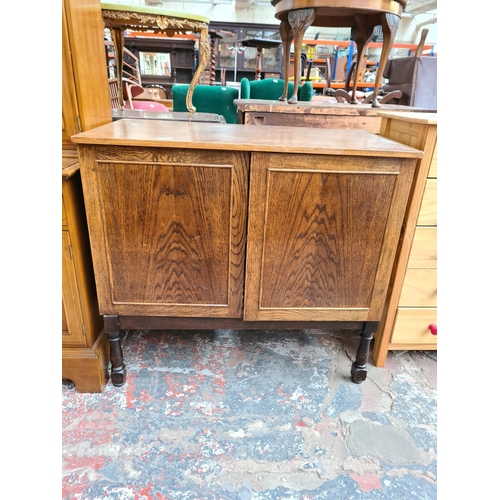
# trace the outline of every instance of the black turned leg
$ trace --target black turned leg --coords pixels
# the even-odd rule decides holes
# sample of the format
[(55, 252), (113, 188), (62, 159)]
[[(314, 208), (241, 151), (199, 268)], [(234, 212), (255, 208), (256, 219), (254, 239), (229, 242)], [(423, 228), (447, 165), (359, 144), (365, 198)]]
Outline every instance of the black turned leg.
[(367, 376), (367, 360), (368, 360), (370, 344), (374, 334), (378, 326), (378, 322), (367, 321), (361, 334), (361, 340), (357, 351), (355, 363), (353, 362), (351, 370), (351, 377), (352, 381), (359, 384), (365, 380)]
[(111, 374), (111, 381), (115, 387), (119, 387), (125, 385), (126, 375), (126, 371), (123, 362), (123, 355), (120, 343), (120, 334), (118, 316), (112, 315), (103, 315), (104, 324), (104, 328), (109, 340), (110, 348)]

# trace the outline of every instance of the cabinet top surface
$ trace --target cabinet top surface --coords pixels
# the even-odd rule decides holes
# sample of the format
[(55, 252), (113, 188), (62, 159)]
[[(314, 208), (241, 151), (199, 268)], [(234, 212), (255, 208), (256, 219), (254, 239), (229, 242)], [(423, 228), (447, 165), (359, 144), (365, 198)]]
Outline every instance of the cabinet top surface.
[(385, 111), (379, 111), (377, 114), (383, 118), (396, 118), (403, 121), (433, 125), (437, 125), (438, 118), (437, 117), (437, 112), (431, 113), (409, 112)]
[(363, 130), (347, 129), (330, 129), (278, 126), (263, 126), (256, 127), (234, 124), (215, 124), (195, 122), (166, 122), (159, 120), (134, 120), (122, 119), (72, 136), (73, 143), (78, 144), (136, 146), (243, 151), (267, 152), (377, 156), (388, 156), (404, 158), (419, 158), (423, 155), (421, 151)]
[[(317, 101), (300, 101), (295, 104), (291, 105), (285, 102), (276, 100), (248, 99), (238, 99), (234, 101), (239, 111), (247, 112), (274, 113), (295, 114), (308, 114), (360, 116), (371, 116), (375, 117), (379, 116), (380, 108), (373, 108), (371, 104), (361, 104), (353, 105), (349, 103), (345, 103)], [(406, 114), (412, 112), (420, 112), (415, 114), (436, 114), (424, 108), (420, 108), (398, 105), (393, 105), (387, 104), (382, 107), (387, 112), (398, 112)]]

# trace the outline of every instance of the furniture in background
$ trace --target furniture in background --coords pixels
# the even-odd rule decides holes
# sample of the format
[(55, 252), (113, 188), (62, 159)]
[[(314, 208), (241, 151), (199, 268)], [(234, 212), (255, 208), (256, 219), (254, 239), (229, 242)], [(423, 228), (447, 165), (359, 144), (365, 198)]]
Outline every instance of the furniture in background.
[(380, 135), (423, 151), (423, 156), (417, 163), (403, 226), (400, 242), (382, 319), (375, 335), (372, 357), (376, 366), (384, 366), (388, 350), (437, 350), (437, 120), (437, 113), (408, 113), (390, 112), (385, 110), (379, 113), (382, 119)]
[(103, 326), (103, 320), (98, 311), (95, 285), (82, 192), (79, 165), (75, 145), (71, 140), (72, 135), (111, 122), (111, 107), (105, 57), (103, 49), (103, 31), (100, 0), (62, 0), (62, 7), (62, 378), (72, 380), (78, 392), (100, 392), (107, 380), (109, 357), (109, 346)]
[[(231, 87), (214, 86), (204, 85), (197, 85), (194, 90), (192, 101), (194, 106), (198, 112), (207, 113), (212, 113), (223, 116), (227, 123), (236, 123), (236, 107), (233, 101), (238, 98), (238, 89)], [(189, 85), (177, 84), (172, 87), (173, 103), (173, 112), (187, 112), (186, 99), (186, 95), (189, 90)]]
[[(191, 114), (196, 111), (192, 103), (192, 99), (194, 88), (209, 61), (208, 25), (209, 19), (202, 16), (180, 12), (176, 12), (161, 8), (140, 5), (127, 5), (108, 3), (101, 3), (102, 17), (104, 24), (110, 31), (115, 50), (116, 68), (116, 76), (118, 80), (118, 91), (120, 102), (123, 103), (123, 88), (122, 84), (123, 66), (124, 32), (127, 28), (136, 31), (145, 31), (164, 34), (171, 36), (177, 33), (195, 32), (200, 34), (199, 45), (199, 53), (200, 57), (197, 69), (189, 85), (189, 89), (186, 95), (186, 107)], [(162, 72), (166, 74), (169, 70), (163, 61)], [(159, 63), (158, 59), (153, 59), (154, 63)]]
[[(360, 129), (379, 134), (382, 119), (379, 115), (378, 110), (373, 108), (370, 104), (359, 104), (355, 106), (345, 103), (315, 101), (309, 102), (299, 102), (293, 107), (282, 101), (273, 101), (258, 99), (240, 99), (235, 101), (237, 112), (237, 123), (249, 125), (268, 125), (321, 128)], [(394, 111), (409, 112), (413, 111), (426, 112), (433, 111), (414, 107), (391, 105), (385, 105), (384, 109)], [(326, 97), (322, 99), (333, 99)]]
[[(246, 78), (242, 78), (240, 83), (241, 83), (240, 99), (249, 99), (278, 100), (283, 92), (284, 80), (272, 78), (266, 78), (262, 80), (250, 80)], [(304, 82), (304, 84), (298, 86), (298, 101), (311, 101), (314, 91), (311, 82)], [(293, 83), (288, 81), (288, 96), (291, 96), (293, 91)]]
[(261, 74), (263, 70), (262, 57), (262, 52), (264, 48), (278, 48), (281, 44), (280, 40), (267, 39), (261, 38), (247, 38), (239, 41), (243, 47), (253, 47), (257, 49), (256, 61), (255, 74), (255, 80), (261, 80)]
[(397, 89), (401, 91), (402, 96), (394, 101), (396, 104), (421, 107), (437, 110), (437, 57), (414, 56), (412, 57), (397, 58), (389, 60), (384, 70), (383, 77), (390, 81), (382, 87), (382, 91), (389, 92)]
[[(152, 37), (140, 32), (128, 32), (124, 40), (125, 50), (129, 50), (139, 61), (139, 68), (141, 84), (144, 88), (161, 88), (165, 94), (165, 98), (171, 99), (171, 89), (173, 84), (180, 83), (190, 83), (194, 76), (197, 62), (194, 39), (181, 39), (156, 36)], [(160, 64), (154, 65), (155, 58), (164, 65), (162, 72), (160, 69)]]
[(104, 329), (103, 320), (99, 313), (86, 218), (78, 160), (74, 151), (73, 155), (67, 154), (62, 156), (62, 377), (71, 380), (79, 392), (101, 392), (108, 379), (109, 345)]
[[(352, 0), (342, 3), (331, 0), (271, 0), (271, 4), (275, 7), (275, 17), (280, 20), (280, 33), (283, 43), (284, 60), (289, 61), (291, 45), (293, 41), (295, 51), (300, 50), (305, 32), (309, 26), (340, 27), (352, 27), (352, 39), (356, 42), (357, 50), (357, 75), (354, 79), (351, 103), (358, 104), (356, 93), (359, 77), (364, 75), (366, 66), (366, 60), (364, 56), (368, 43), (373, 36), (375, 27), (381, 25), (383, 34), (383, 45), (376, 77), (372, 102), (372, 107), (380, 107), (377, 96), (382, 80), (382, 74), (390, 53), (400, 21), (400, 17), (407, 2), (406, 0)], [(300, 75), (300, 67), (298, 58), (294, 58), (294, 91), (288, 103), (297, 103), (297, 87)], [(284, 80), (288, 81), (288, 64), (284, 65)], [(286, 87), (280, 100), (286, 100), (287, 92)]]
[(334, 130), (281, 127), (266, 128), (265, 133), (255, 133), (255, 128), (236, 125), (211, 126), (201, 123), (143, 121), (140, 126), (130, 120), (120, 120), (73, 137), (78, 147), (100, 309), (110, 342), (111, 380), (116, 387), (124, 384), (126, 376), (120, 340), (120, 329), (174, 329), (323, 328), (348, 322), (361, 330), (361, 341), (350, 373), (356, 384), (366, 379), (370, 342), (382, 312), (417, 158), (423, 156), (420, 151), (362, 130)]

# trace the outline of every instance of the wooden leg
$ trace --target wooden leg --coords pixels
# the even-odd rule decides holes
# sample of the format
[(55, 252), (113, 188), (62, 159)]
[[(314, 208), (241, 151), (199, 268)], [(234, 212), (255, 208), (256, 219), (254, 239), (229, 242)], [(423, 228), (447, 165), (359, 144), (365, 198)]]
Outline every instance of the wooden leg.
[(374, 85), (374, 90), (373, 94), (372, 107), (377, 108), (381, 107), (381, 106), (378, 100), (378, 92), (380, 84), (382, 80), (383, 72), (389, 56), (400, 22), (400, 18), (393, 14), (384, 14), (382, 17), (382, 21), (383, 43), (381, 55)]
[(367, 23), (365, 16), (355, 16), (357, 25), (353, 30), (354, 34), (354, 40), (357, 46), (356, 65), (356, 71), (353, 80), (353, 86), (352, 91), (351, 104), (358, 104), (359, 102), (356, 97), (356, 93), (358, 81), (363, 79), (366, 67), (366, 56), (365, 56), (368, 43), (373, 38), (375, 26)]
[(367, 376), (367, 362), (369, 355), (370, 344), (374, 333), (377, 330), (378, 322), (367, 321), (361, 334), (361, 340), (357, 352), (355, 361), (352, 365), (351, 372), (351, 377), (352, 381), (359, 384), (365, 380)]
[(119, 387), (125, 385), (126, 375), (126, 371), (123, 362), (123, 355), (120, 343), (120, 334), (118, 316), (114, 315), (103, 315), (104, 324), (104, 328), (109, 340), (110, 348), (111, 374), (111, 381), (115, 387)]
[(283, 68), (284, 90), (282, 96), (277, 100), (282, 101), (286, 101), (288, 92), (289, 66), (290, 62), (290, 56), (291, 44), (293, 37), (293, 35), (290, 24), (286, 21), (281, 21), (279, 29), (282, 41), (283, 47)]
[[(316, 10), (310, 8), (308, 9), (301, 9), (293, 10), (288, 13), (288, 20), (293, 33), (294, 49), (294, 83), (293, 92), (288, 102), (291, 104), (297, 103), (298, 99), (298, 87), (301, 77), (300, 72), (301, 66), (300, 55), (304, 34), (307, 29), (314, 21), (316, 14)], [(287, 81), (285, 81), (285, 86), (287, 86)]]

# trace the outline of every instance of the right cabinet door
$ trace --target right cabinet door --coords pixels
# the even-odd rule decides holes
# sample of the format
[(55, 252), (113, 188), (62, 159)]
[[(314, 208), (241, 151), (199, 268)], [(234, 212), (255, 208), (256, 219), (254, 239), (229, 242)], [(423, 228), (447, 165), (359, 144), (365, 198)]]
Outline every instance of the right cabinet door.
[(248, 320), (361, 321), (378, 320), (381, 315), (416, 160), (392, 158), (353, 156), (330, 156), (303, 154), (253, 153), (251, 167), (244, 318)]

